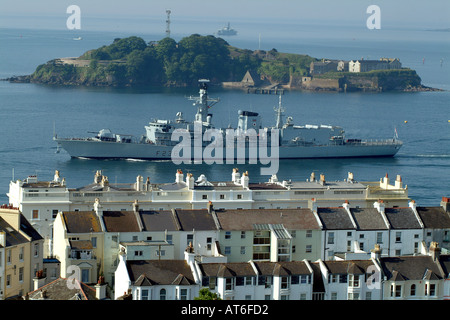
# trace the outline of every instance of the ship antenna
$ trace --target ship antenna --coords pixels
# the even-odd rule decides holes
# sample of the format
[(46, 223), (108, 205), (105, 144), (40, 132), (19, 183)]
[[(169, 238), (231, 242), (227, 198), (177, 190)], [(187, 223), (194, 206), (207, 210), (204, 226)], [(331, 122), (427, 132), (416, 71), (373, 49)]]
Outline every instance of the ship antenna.
[(166, 22), (166, 37), (170, 37), (170, 22), (171, 24), (170, 18), (171, 10), (166, 10), (167, 17)]
[(276, 112), (276, 118), (277, 116), (276, 124), (276, 128), (281, 129), (283, 125), (283, 123), (282, 116), (284, 112), (284, 108), (282, 106), (282, 101), (281, 103), (282, 98), (281, 94), (279, 97), (279, 101), (278, 108), (276, 106), (274, 109)]

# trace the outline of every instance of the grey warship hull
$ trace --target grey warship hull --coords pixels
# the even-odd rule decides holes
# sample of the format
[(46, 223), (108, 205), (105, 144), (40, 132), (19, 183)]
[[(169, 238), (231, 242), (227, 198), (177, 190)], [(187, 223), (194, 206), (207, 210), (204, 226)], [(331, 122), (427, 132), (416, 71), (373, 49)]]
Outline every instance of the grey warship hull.
[[(367, 157), (392, 157), (398, 152), (402, 145), (396, 134), (393, 139), (377, 140), (347, 139), (342, 128), (338, 126), (322, 125), (294, 125), (292, 117), (282, 118), (284, 110), (281, 104), (281, 95), (279, 99), (279, 104), (274, 109), (276, 113), (276, 125), (272, 127), (263, 127), (259, 113), (247, 111), (238, 111), (238, 124), (236, 129), (228, 128), (215, 128), (212, 123), (211, 107), (220, 101), (208, 97), (207, 90), (208, 80), (204, 79), (200, 81), (199, 97), (189, 97), (197, 108), (194, 121), (186, 121), (181, 112), (177, 113), (177, 118), (173, 120), (154, 120), (145, 127), (146, 133), (138, 140), (126, 135), (113, 134), (109, 129), (101, 129), (96, 136), (85, 138), (62, 138), (55, 135), (53, 139), (57, 143), (58, 151), (62, 148), (72, 157), (79, 158), (112, 159), (173, 160), (182, 157), (183, 163), (189, 163), (190, 159), (194, 160), (213, 161), (217, 163), (219, 158), (243, 161), (257, 157), (260, 161), (269, 160), (274, 158), (283, 159), (332, 158)], [(181, 152), (174, 152), (180, 144), (180, 134), (187, 144)], [(232, 138), (228, 141), (230, 130), (232, 131)], [(209, 138), (212, 134), (214, 140)]]

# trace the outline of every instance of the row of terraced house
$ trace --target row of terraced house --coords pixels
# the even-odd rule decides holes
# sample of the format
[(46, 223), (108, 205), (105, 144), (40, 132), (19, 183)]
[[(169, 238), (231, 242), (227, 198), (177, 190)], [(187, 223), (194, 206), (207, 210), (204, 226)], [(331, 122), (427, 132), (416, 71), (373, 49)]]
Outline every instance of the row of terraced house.
[[(72, 278), (76, 274), (79, 283), (94, 285), (101, 277), (110, 298), (121, 299), (126, 296), (136, 299), (193, 299), (204, 286), (216, 292), (224, 299), (404, 299), (443, 299), (448, 296), (446, 254), (449, 247), (450, 217), (447, 197), (437, 207), (421, 207), (407, 197), (407, 189), (398, 178), (392, 186), (387, 176), (375, 183), (358, 183), (350, 173), (345, 181), (330, 182), (311, 176), (307, 182), (278, 181), (275, 176), (267, 183), (248, 183), (248, 174), (238, 175), (234, 169), (231, 182), (210, 182), (203, 176), (193, 182), (188, 174), (185, 181), (181, 171), (177, 171), (175, 183), (159, 184), (144, 183), (139, 176), (135, 184), (111, 185), (98, 171), (92, 185), (70, 190), (56, 173), (53, 181), (38, 181), (36, 177), (11, 182), (9, 196), (19, 216), (23, 217), (36, 232), (44, 230), (45, 234), (37, 240), (41, 248), (41, 263), (34, 269), (43, 269), (35, 279), (27, 273), (28, 283), (16, 295), (32, 292), (27, 297), (43, 297), (43, 286), (47, 296), (53, 281)], [(5, 277), (14, 270), (4, 268)], [(15, 295), (11, 291), (2, 298)], [(6, 244), (3, 249), (12, 252)]]

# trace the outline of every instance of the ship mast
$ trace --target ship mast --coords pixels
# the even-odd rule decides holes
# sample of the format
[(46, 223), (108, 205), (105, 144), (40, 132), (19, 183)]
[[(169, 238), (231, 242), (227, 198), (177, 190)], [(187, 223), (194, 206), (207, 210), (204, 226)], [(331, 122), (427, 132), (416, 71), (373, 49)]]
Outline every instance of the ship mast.
[(195, 101), (193, 105), (197, 107), (197, 112), (195, 116), (195, 120), (203, 123), (208, 121), (207, 120), (209, 108), (219, 102), (219, 98), (208, 98), (207, 89), (207, 85), (210, 81), (207, 79), (199, 79), (199, 96), (197, 97), (190, 96), (187, 100), (191, 100)]
[(171, 10), (166, 10), (167, 17), (166, 22), (166, 37), (170, 37), (170, 22), (171, 24), (170, 18)]
[(283, 125), (282, 115), (284, 114), (284, 109), (282, 106), (281, 98), (282, 98), (280, 94), (279, 98), (279, 102), (278, 107), (275, 107), (274, 110), (276, 113), (276, 127), (277, 129), (281, 129)]

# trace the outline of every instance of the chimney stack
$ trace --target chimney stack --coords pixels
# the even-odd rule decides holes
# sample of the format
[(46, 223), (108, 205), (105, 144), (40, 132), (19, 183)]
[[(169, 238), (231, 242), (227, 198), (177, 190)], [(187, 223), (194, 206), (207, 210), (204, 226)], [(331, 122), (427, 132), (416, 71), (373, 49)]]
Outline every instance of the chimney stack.
[(188, 187), (189, 191), (190, 190), (194, 189), (194, 178), (192, 174), (193, 173), (187, 173), (186, 178), (186, 183)]
[(442, 197), (441, 205), (443, 209), (447, 212), (450, 212), (450, 198), (446, 197)]
[(348, 176), (347, 181), (351, 183), (355, 182), (354, 181), (354, 176), (352, 172), (348, 172)]
[(325, 175), (324, 174), (320, 174), (320, 183), (321, 185), (325, 185), (326, 184)]
[(102, 276), (100, 276), (98, 282), (95, 286), (96, 293), (96, 297), (98, 300), (102, 300), (106, 298), (106, 285), (104, 281), (104, 277)]
[(213, 205), (211, 201), (209, 201), (207, 205), (207, 210), (209, 214), (211, 214), (213, 210)]
[(143, 177), (140, 175), (138, 175), (136, 179), (136, 191), (143, 191)]
[(383, 200), (379, 200), (376, 202), (374, 202), (374, 208), (376, 208), (380, 213), (384, 214), (385, 212), (385, 205)]
[(400, 189), (403, 187), (402, 179), (400, 175), (397, 175), (395, 183), (395, 188)]
[(100, 170), (97, 170), (94, 177), (94, 183), (99, 184), (102, 182), (102, 174)]
[(433, 261), (435, 261), (439, 259), (441, 250), (437, 242), (433, 241), (434, 242), (431, 242), (429, 250)]
[(61, 182), (60, 181), (60, 175), (58, 170), (55, 170), (54, 179), (53, 181), (57, 183)]
[(237, 183), (239, 183), (240, 175), (238, 168), (233, 168), (232, 175), (232, 182)]
[(175, 182), (178, 183), (182, 183), (184, 178), (184, 177), (183, 173), (181, 169), (178, 169), (176, 173), (176, 178)]
[(317, 207), (318, 209), (317, 203), (315, 198), (312, 198), (312, 199), (308, 201), (308, 208), (312, 210), (313, 212), (317, 212)]
[(241, 184), (243, 188), (248, 188), (249, 184), (249, 180), (248, 171), (247, 171), (245, 172), (244, 172), (241, 178)]
[(139, 212), (139, 206), (138, 201), (136, 198), (133, 204), (133, 210), (135, 213)]
[(375, 244), (374, 249), (371, 250), (371, 258), (375, 259), (379, 259), (381, 255), (382, 250), (381, 249), (380, 245), (379, 244)]
[(102, 205), (101, 206), (99, 198), (96, 198), (94, 204), (94, 210), (98, 217), (99, 215), (99, 217), (103, 216), (103, 212)]

